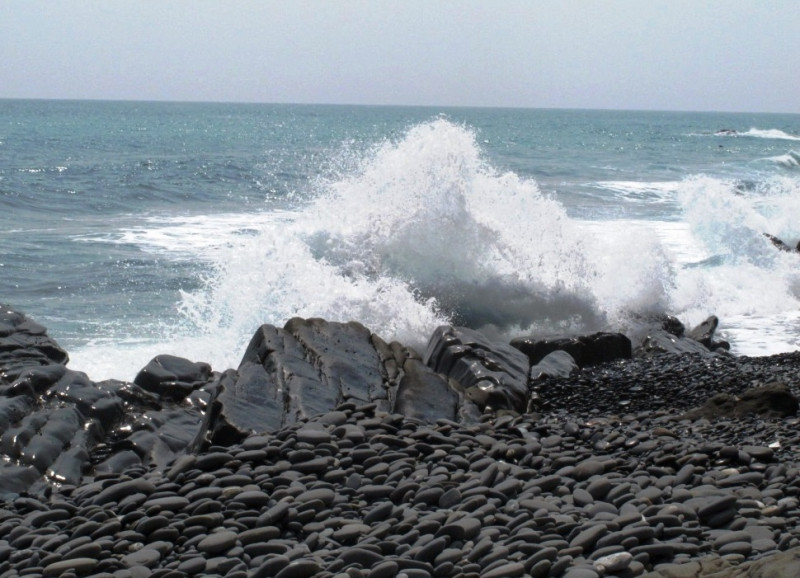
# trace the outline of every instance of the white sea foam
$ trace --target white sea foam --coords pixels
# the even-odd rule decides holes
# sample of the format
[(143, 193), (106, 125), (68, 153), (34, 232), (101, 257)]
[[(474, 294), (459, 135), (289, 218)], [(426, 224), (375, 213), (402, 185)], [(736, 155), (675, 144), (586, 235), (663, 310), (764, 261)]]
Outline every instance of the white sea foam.
[(766, 159), (784, 167), (789, 168), (795, 168), (800, 167), (800, 152), (793, 151), (789, 151), (788, 153), (779, 156), (769, 157)]
[(747, 131), (740, 133), (736, 133), (741, 136), (778, 140), (783, 140), (800, 141), (800, 136), (792, 135), (778, 129), (764, 129), (752, 128)]
[[(92, 377), (120, 376), (121, 366), (129, 377), (155, 353), (170, 353), (208, 361), (217, 369), (236, 366), (249, 338), (262, 322), (281, 326), (293, 316), (359, 321), (384, 338), (422, 347), (435, 326), (451, 321), (509, 335), (522, 330), (543, 334), (569, 330), (624, 329), (641, 313), (670, 312), (692, 325), (715, 313), (740, 352), (763, 351), (762, 343), (773, 342), (773, 352), (797, 346), (788, 337), (770, 329), (774, 320), (787, 319), (800, 307), (799, 256), (777, 251), (763, 234), (768, 232), (795, 243), (800, 234), (795, 217), (800, 211), (799, 181), (789, 178), (772, 178), (743, 193), (735, 182), (703, 176), (673, 183), (605, 183), (627, 194), (648, 193), (653, 203), (670, 196), (684, 207), (684, 221), (582, 221), (569, 218), (563, 206), (540, 190), (535, 181), (497, 171), (485, 161), (471, 129), (440, 119), (413, 127), (397, 141), (386, 141), (361, 158), (347, 160), (345, 173), (317, 183), (315, 200), (291, 211), (192, 217), (155, 218), (98, 241), (133, 244), (176, 260), (192, 259), (206, 264), (201, 289), (181, 294), (179, 323), (165, 330), (160, 342), (96, 342), (73, 353), (74, 364), (92, 363)], [(114, 359), (113, 367), (98, 367), (100, 359)]]
[(600, 181), (595, 183), (591, 183), (590, 186), (606, 191), (612, 192), (616, 198), (629, 202), (634, 202), (652, 204), (664, 204), (674, 202), (676, 192), (682, 184), (678, 181), (650, 182), (628, 181)]

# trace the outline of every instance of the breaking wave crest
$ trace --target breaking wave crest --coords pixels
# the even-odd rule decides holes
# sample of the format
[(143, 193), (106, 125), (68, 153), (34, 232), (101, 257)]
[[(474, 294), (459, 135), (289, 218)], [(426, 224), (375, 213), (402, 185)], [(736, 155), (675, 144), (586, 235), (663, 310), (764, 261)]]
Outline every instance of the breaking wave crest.
[(800, 141), (800, 136), (792, 135), (778, 129), (764, 129), (752, 128), (742, 133), (737, 133), (741, 136), (760, 138), (779, 140), (783, 140)]
[(599, 241), (572, 219), (557, 201), (543, 193), (534, 181), (494, 169), (483, 159), (473, 131), (442, 118), (412, 127), (400, 140), (384, 142), (359, 159), (348, 173), (318, 182), (316, 199), (300, 210), (285, 214), (214, 258), (214, 267), (201, 291), (184, 294), (181, 309), (193, 326), (209, 332), (226, 328), (248, 337), (259, 323), (282, 324), (292, 316), (360, 321), (385, 338), (421, 345), (437, 325), (448, 322), (505, 332), (523, 329), (600, 329), (635, 304), (637, 309), (663, 308), (670, 267), (654, 235), (638, 230), (634, 244), (629, 232), (620, 231)]

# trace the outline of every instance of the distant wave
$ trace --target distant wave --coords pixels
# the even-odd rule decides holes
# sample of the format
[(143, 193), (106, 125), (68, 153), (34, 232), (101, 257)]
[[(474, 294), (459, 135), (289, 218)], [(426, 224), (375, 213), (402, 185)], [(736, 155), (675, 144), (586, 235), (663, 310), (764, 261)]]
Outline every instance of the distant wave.
[(776, 156), (765, 159), (786, 168), (793, 169), (800, 167), (800, 152), (790, 151), (783, 155)]
[(740, 132), (728, 128), (719, 130), (714, 134), (717, 136), (724, 136), (747, 137), (759, 138), (777, 140), (781, 140), (800, 141), (800, 136), (792, 135), (785, 132), (779, 129), (765, 129), (751, 128), (744, 132)]
[(675, 181), (653, 182), (625, 181), (598, 181), (590, 185), (592, 187), (613, 192), (617, 197), (631, 201), (662, 202), (669, 202), (673, 200), (675, 192), (679, 187), (681, 183)]

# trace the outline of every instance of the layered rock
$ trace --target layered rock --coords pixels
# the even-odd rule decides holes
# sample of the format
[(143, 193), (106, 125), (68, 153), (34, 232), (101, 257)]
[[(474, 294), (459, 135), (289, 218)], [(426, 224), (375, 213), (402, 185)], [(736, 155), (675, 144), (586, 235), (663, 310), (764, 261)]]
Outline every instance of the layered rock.
[(448, 376), (460, 384), (467, 398), (476, 403), (481, 410), (508, 410), (524, 412), (527, 406), (528, 394), (528, 380), (530, 365), (528, 358), (514, 347), (488, 339), (478, 331), (462, 327), (442, 326), (435, 331), (430, 340), (425, 353), (425, 363), (435, 371)]
[(294, 318), (281, 329), (270, 325), (261, 326), (252, 339), (237, 370), (224, 372), (212, 387), (214, 393), (204, 427), (206, 441), (214, 444), (231, 443), (257, 431), (271, 431), (294, 424), (299, 420), (331, 411), (342, 403), (375, 404), (381, 411), (398, 412), (429, 422), (442, 418), (453, 420), (466, 419), (470, 412), (463, 408), (465, 401), (457, 384), (435, 373), (421, 362), (417, 353), (395, 342), (388, 344), (357, 322), (339, 323), (316, 319)]

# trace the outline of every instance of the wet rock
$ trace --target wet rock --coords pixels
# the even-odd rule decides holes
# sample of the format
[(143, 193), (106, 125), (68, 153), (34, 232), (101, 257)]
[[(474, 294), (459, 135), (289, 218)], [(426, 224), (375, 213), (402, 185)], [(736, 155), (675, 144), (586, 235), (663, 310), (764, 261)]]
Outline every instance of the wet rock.
[(528, 358), (518, 350), (506, 344), (493, 342), (477, 331), (465, 328), (446, 326), (440, 326), (430, 338), (424, 357), (425, 363), (435, 371), (444, 374), (459, 383), (464, 390), (466, 397), (478, 405), (482, 410), (489, 407), (495, 410), (506, 409), (523, 412), (527, 404), (527, 386), (529, 367)]
[(195, 389), (207, 383), (211, 373), (211, 367), (206, 363), (199, 363), (171, 355), (157, 355), (135, 376), (134, 383), (147, 390), (169, 399), (176, 400), (182, 400)]
[(665, 354), (678, 355), (697, 354), (705, 356), (711, 355), (711, 351), (701, 343), (693, 339), (686, 337), (678, 337), (662, 329), (654, 329), (645, 337), (637, 351), (637, 355), (650, 355)]
[(439, 419), (447, 419), (453, 421), (459, 421), (459, 407), (464, 401), (452, 383), (442, 375), (434, 372), (420, 361), (416, 359), (408, 359), (403, 366), (403, 375), (400, 380), (396, 395), (395, 411), (404, 415), (429, 423), (433, 423)]
[(630, 359), (632, 354), (632, 347), (630, 339), (621, 333), (606, 333), (602, 332), (573, 338), (546, 339), (538, 340), (531, 338), (519, 338), (512, 340), (511, 345), (523, 352), (528, 356), (532, 365), (539, 364), (546, 356), (555, 351), (565, 351), (572, 357), (579, 367), (591, 366), (620, 359)]
[(530, 372), (530, 380), (536, 380), (545, 377), (556, 377), (567, 378), (576, 373), (579, 368), (573, 357), (565, 351), (561, 350), (557, 350), (548, 354), (540, 361), (531, 367)]
[(786, 385), (778, 382), (773, 382), (760, 387), (750, 388), (738, 395), (723, 393), (718, 394), (709, 399), (704, 405), (688, 412), (683, 415), (683, 419), (717, 419), (723, 417), (739, 417), (750, 413), (766, 417), (784, 417), (797, 415), (798, 407), (798, 400)]

